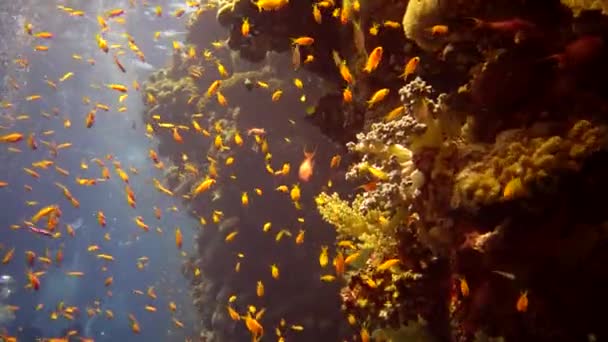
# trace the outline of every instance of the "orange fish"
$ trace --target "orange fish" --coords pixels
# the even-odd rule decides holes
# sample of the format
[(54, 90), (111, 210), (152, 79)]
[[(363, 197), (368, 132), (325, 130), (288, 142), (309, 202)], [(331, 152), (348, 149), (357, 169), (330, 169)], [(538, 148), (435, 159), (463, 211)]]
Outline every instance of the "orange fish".
[(181, 143), (183, 143), (183, 139), (181, 135), (179, 133), (177, 127), (174, 127), (173, 130), (173, 138), (176, 142)]
[(39, 32), (34, 35), (37, 38), (45, 39), (49, 39), (53, 37), (53, 34), (50, 32), (42, 31), (44, 32)]
[(177, 227), (175, 231), (175, 242), (178, 249), (181, 249), (182, 247), (182, 239), (183, 239), (181, 231), (179, 227)]
[(62, 249), (58, 249), (60, 250), (57, 250), (55, 258), (57, 266), (58, 265), (60, 265), (62, 263), (63, 259), (64, 258)]
[(6, 253), (2, 260), (2, 264), (7, 264), (12, 260), (15, 250), (15, 248), (12, 248)]
[(312, 175), (313, 175), (314, 165), (314, 160), (315, 152), (308, 152), (304, 150), (304, 159), (300, 165), (298, 176), (299, 174), (299, 179), (305, 182), (309, 181)]
[(375, 190), (377, 187), (377, 181), (372, 181), (370, 182), (357, 187), (357, 189), (362, 189), (367, 192)]
[(0, 142), (9, 143), (13, 143), (21, 141), (23, 138), (23, 134), (19, 133), (12, 133), (2, 136), (0, 136)]
[(108, 11), (106, 15), (108, 18), (112, 18), (120, 16), (124, 14), (125, 13), (124, 9), (118, 8), (114, 9), (112, 9)]
[(446, 25), (434, 25), (429, 29), (430, 33), (434, 36), (441, 36), (446, 35), (449, 31), (449, 27)]
[(344, 274), (345, 268), (345, 260), (343, 255), (342, 252), (338, 252), (334, 261), (335, 265), (334, 264), (336, 273), (337, 276), (341, 276)]
[(149, 232), (149, 226), (144, 222), (142, 217), (141, 216), (137, 216), (136, 218), (135, 216), (135, 222), (138, 227), (147, 232), (148, 230)]
[(292, 38), (292, 43), (293, 45), (304, 46), (308, 46), (313, 44), (314, 42), (314, 38), (310, 37), (302, 36), (304, 37)]
[(351, 90), (348, 87), (343, 90), (343, 102), (346, 103), (352, 103), (353, 99), (353, 95)]
[(38, 144), (35, 138), (34, 133), (30, 133), (28, 136), (27, 143), (31, 150), (35, 150), (38, 148)]
[(125, 85), (119, 84), (106, 84), (107, 88), (118, 91), (124, 93), (125, 93), (129, 90), (128, 89)]
[(241, 26), (241, 30), (242, 36), (246, 37), (249, 36), (250, 32), (250, 26), (248, 18), (244, 18)]
[(371, 52), (368, 58), (365, 66), (363, 70), (364, 72), (369, 73), (373, 72), (378, 66), (382, 58), (383, 53), (383, 49), (380, 45)]
[(28, 251), (30, 250), (26, 251), (26, 261), (29, 267), (33, 267), (35, 261), (36, 255), (33, 251)]
[(403, 78), (406, 81), (409, 75), (414, 73), (416, 70), (420, 61), (420, 58), (416, 56), (416, 57), (411, 58), (406, 64), (404, 68), (404, 72), (399, 77)]
[(105, 215), (102, 211), (98, 211), (97, 214), (98, 223), (99, 223), (101, 227), (105, 227), (106, 225), (106, 219)]
[(526, 312), (528, 307), (528, 299), (527, 294), (528, 296), (528, 291), (523, 291), (517, 301), (516, 306), (516, 310), (519, 312)]
[(353, 82), (353, 77), (347, 65), (346, 66), (346, 61), (342, 61), (339, 66), (339, 70), (342, 77), (348, 84), (352, 84)]
[(129, 319), (131, 328), (134, 333), (139, 334), (140, 332), (140, 327), (138, 322), (135, 317), (131, 314), (128, 315)]
[(85, 122), (86, 129), (87, 128), (91, 128), (93, 125), (95, 121), (95, 110), (91, 110), (87, 115)]
[(462, 276), (459, 280), (460, 284), (460, 290), (463, 297), (468, 297), (470, 292), (468, 284), (465, 278), (463, 277)]
[(28, 271), (27, 275), (29, 284), (35, 291), (39, 290), (40, 286), (40, 282), (39, 278), (35, 274), (30, 271)]

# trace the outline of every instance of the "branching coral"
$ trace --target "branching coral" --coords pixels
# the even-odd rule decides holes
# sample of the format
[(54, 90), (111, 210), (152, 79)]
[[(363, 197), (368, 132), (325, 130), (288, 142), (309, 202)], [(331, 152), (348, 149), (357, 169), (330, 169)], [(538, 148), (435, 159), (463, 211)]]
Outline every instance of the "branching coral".
[(361, 195), (356, 196), (352, 204), (340, 198), (336, 192), (330, 195), (323, 192), (315, 198), (318, 209), (323, 219), (334, 226), (339, 236), (343, 238), (360, 238), (365, 234), (371, 235), (388, 228), (389, 224), (382, 219), (382, 213), (378, 210), (369, 210), (364, 213), (357, 209), (362, 206), (363, 198)]

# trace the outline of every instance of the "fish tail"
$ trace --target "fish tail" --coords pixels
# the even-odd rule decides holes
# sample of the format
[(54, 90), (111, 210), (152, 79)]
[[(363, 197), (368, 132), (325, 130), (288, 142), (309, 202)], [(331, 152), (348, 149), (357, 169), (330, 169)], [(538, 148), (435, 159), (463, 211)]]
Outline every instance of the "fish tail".
[(558, 54), (553, 54), (549, 56), (542, 58), (536, 62), (541, 63), (549, 61), (553, 61), (557, 63), (558, 68), (562, 69), (566, 66), (566, 62), (565, 55), (562, 53), (556, 53)]
[(485, 24), (486, 23), (482, 20), (474, 17), (468, 17), (465, 19), (471, 20), (473, 23), (473, 29), (477, 29), (482, 28)]
[(258, 8), (258, 12), (261, 12), (262, 10), (262, 8), (258, 0), (257, 2), (253, 0), (250, 0), (251, 3)]

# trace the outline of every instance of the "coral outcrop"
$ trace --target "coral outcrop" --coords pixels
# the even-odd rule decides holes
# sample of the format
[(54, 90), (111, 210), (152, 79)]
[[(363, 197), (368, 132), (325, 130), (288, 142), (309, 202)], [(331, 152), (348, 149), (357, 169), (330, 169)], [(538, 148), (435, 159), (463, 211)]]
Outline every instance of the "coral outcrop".
[[(225, 308), (228, 297), (239, 292), (236, 309), (245, 312), (244, 302), (270, 307), (263, 321), (277, 323), (280, 333), (286, 330), (280, 318), (288, 313), (315, 326), (307, 338), (330, 337), (328, 326), (339, 326), (332, 338), (342, 338), (351, 332), (340, 322), (314, 318), (341, 306), (347, 321), (362, 339), (368, 334), (379, 339), (417, 338), (423, 341), (470, 341), (501, 337), (509, 341), (566, 341), (608, 337), (600, 317), (595, 316), (608, 302), (608, 296), (597, 290), (608, 283), (603, 267), (608, 258), (603, 249), (607, 217), (602, 205), (608, 186), (605, 175), (608, 162), (607, 106), (605, 87), (608, 70), (604, 64), (608, 22), (602, 14), (604, 1), (564, 1), (512, 2), (412, 0), (405, 2), (322, 1), (314, 3), (292, 0), (276, 11), (260, 11), (251, 1), (225, 1), (213, 3), (220, 26), (208, 28), (209, 16), (199, 12), (190, 22), (188, 44), (208, 57), (202, 60), (177, 53), (172, 67), (151, 77), (144, 96), (149, 108), (146, 118), (159, 141), (159, 154), (172, 160), (166, 178), (172, 190), (187, 197), (205, 174), (217, 181), (209, 195), (191, 202), (194, 213), (206, 226), (199, 233), (198, 253), (185, 264), (183, 273), (192, 279), (193, 292), (208, 339), (226, 340), (244, 338)], [(258, 256), (260, 250), (269, 251), (302, 228), (282, 216), (271, 223), (285, 227), (274, 239), (253, 244), (240, 241), (225, 249), (226, 235), (235, 230), (247, 242), (255, 240), (266, 222), (258, 217), (295, 209), (278, 191), (271, 192), (277, 206), (256, 206), (256, 215), (246, 215), (238, 204), (242, 195), (264, 182), (276, 188), (279, 162), (301, 154), (301, 148), (291, 148), (292, 141), (303, 137), (282, 136), (285, 144), (269, 153), (268, 144), (281, 132), (307, 130), (306, 119), (335, 142), (346, 143), (348, 167), (314, 171), (331, 179), (319, 192), (305, 194), (314, 199), (322, 219), (335, 227), (334, 272), (317, 274), (311, 257), (283, 260), (281, 267), (300, 267), (315, 275), (290, 282), (283, 288), (300, 294), (288, 304), (276, 299), (258, 302), (251, 284), (280, 255), (292, 255), (293, 248)], [(275, 104), (281, 112), (297, 112), (295, 103), (309, 101), (314, 98), (296, 119), (272, 126), (272, 134), (247, 138), (260, 159), (236, 152), (235, 136), (262, 122), (278, 123), (276, 114), (256, 109)], [(290, 94), (285, 76), (303, 78), (313, 74), (320, 79), (309, 93)], [(381, 46), (384, 54), (375, 72), (362, 70), (372, 50)], [(203, 32), (223, 33), (227, 29), (229, 39), (216, 41), (213, 54)], [(217, 89), (228, 98), (227, 110), (208, 88), (215, 80), (221, 80)], [(191, 145), (178, 143), (173, 130), (163, 126), (166, 116)], [(209, 77), (222, 59), (233, 74)], [(253, 254), (261, 264), (240, 272), (229, 272), (246, 263)], [(289, 106), (274, 103), (269, 94), (283, 90)], [(293, 37), (314, 37), (313, 44), (294, 47)], [(369, 99), (382, 88), (389, 94), (372, 107)], [(238, 176), (228, 164), (240, 162), (250, 173)], [(351, 187), (333, 186), (343, 174)], [(249, 36), (240, 31), (245, 18), (250, 25)], [(327, 301), (311, 300), (321, 288)], [(198, 267), (204, 281), (192, 275)]]

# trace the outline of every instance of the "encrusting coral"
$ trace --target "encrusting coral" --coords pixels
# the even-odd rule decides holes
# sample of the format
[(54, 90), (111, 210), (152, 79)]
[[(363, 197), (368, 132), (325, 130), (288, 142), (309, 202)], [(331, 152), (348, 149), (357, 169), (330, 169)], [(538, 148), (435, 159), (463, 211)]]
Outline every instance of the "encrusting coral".
[(455, 178), (455, 187), (452, 200), (452, 206), (456, 208), (462, 207), (473, 210), (480, 207), (489, 205), (501, 200), (515, 200), (530, 194), (531, 189), (539, 191), (548, 183), (553, 182), (552, 178), (566, 171), (576, 172), (581, 168), (582, 164), (589, 155), (607, 147), (606, 126), (595, 126), (587, 120), (580, 120), (574, 124), (563, 137), (559, 136), (541, 137), (530, 138), (530, 133), (522, 130), (506, 131), (497, 137), (496, 142), (482, 160), (469, 165), (458, 173)]

